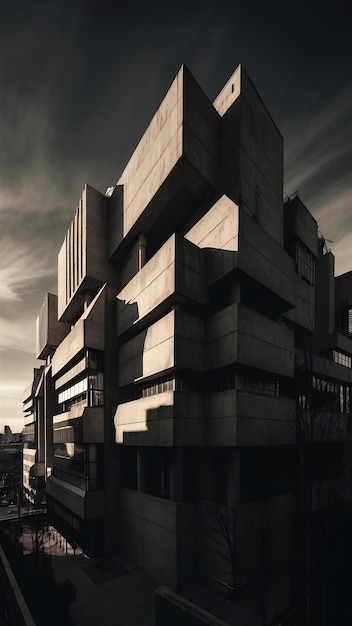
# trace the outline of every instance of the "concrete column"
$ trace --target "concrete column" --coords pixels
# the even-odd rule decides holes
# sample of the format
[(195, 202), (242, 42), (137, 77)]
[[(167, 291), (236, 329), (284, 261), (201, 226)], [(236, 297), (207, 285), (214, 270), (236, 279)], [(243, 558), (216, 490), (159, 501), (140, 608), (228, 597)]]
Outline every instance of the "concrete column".
[(230, 303), (240, 302), (240, 286), (237, 282), (236, 284), (231, 285), (229, 291), (229, 299)]
[(84, 310), (85, 312), (92, 300), (92, 293), (90, 290), (86, 290), (84, 294)]
[(145, 235), (142, 233), (140, 233), (138, 239), (138, 270), (139, 270), (145, 265), (146, 261), (146, 254), (147, 250), (146, 239)]
[(231, 450), (230, 455), (228, 460), (227, 475), (227, 501), (230, 506), (234, 506), (238, 505), (239, 501), (240, 487), (240, 453), (239, 448), (235, 448)]
[(183, 456), (181, 448), (172, 448), (170, 456), (170, 499), (175, 502), (179, 502), (183, 500)]
[(141, 492), (145, 492), (145, 461), (143, 455), (143, 450), (141, 449), (137, 449), (137, 491)]

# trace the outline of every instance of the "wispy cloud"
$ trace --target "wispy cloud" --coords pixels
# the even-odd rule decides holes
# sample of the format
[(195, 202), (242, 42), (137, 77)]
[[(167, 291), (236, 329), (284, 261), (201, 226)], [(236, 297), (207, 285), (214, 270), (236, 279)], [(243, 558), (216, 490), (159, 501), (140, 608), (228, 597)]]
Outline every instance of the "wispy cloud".
[(319, 225), (320, 230), (327, 239), (331, 240), (328, 244), (335, 256), (335, 275), (344, 273), (352, 269), (352, 188), (343, 188), (334, 195), (326, 197), (322, 196), (321, 202), (317, 203), (314, 213)]
[(350, 168), (350, 161), (346, 160), (352, 149), (352, 128), (350, 122), (350, 117), (352, 98), (352, 87), (348, 86), (332, 99), (327, 101), (323, 106), (302, 123), (297, 124), (293, 122), (285, 135), (285, 160), (286, 189), (289, 194), (305, 186), (310, 192), (317, 179), (323, 187), (327, 186), (330, 179), (336, 180), (336, 173), (340, 173), (338, 179), (346, 176)]
[(352, 160), (352, 127), (350, 123), (350, 117), (352, 98), (352, 86), (348, 86), (333, 98), (328, 100), (303, 123), (292, 124), (285, 134), (285, 189), (288, 194), (299, 191), (303, 201), (314, 215), (324, 236), (334, 241), (332, 248), (336, 258), (336, 272), (342, 273), (351, 269), (352, 230), (352, 185), (350, 168)]
[[(29, 355), (34, 359), (35, 343), (35, 317), (30, 314), (29, 315), (24, 312), (21, 316), (14, 315), (13, 319), (6, 319), (4, 316), (1, 320), (0, 351), (21, 351)], [(8, 357), (8, 353), (4, 359), (4, 360), (5, 361)]]
[(14, 241), (5, 237), (1, 240), (0, 245), (2, 252), (0, 260), (0, 282), (1, 286), (0, 295), (0, 301), (21, 301), (23, 298), (23, 292), (31, 290), (36, 283), (44, 278), (55, 274), (55, 269), (52, 264), (48, 265), (48, 253), (45, 246), (36, 246), (35, 250), (31, 249), (30, 245), (16, 245)]

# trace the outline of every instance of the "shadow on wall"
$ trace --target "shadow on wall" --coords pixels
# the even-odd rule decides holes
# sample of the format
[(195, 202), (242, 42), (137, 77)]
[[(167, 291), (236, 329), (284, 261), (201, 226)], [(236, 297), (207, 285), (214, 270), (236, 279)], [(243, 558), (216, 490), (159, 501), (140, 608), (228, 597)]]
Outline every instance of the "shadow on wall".
[[(129, 302), (117, 298), (117, 334), (119, 338), (118, 357), (118, 391), (117, 406), (114, 417), (115, 437), (116, 443), (128, 445), (145, 445), (170, 446), (174, 445), (174, 421), (184, 417), (183, 429), (188, 428), (187, 416), (177, 415), (175, 411), (175, 390), (171, 380), (170, 368), (182, 367), (187, 372), (187, 359), (184, 355), (182, 363), (167, 358), (170, 350), (177, 354), (185, 350), (184, 343), (191, 343), (191, 337), (180, 335), (180, 347), (175, 345), (176, 324), (172, 330), (163, 328), (159, 343), (155, 337), (159, 330), (155, 326), (168, 315), (174, 306), (183, 312), (201, 320), (215, 314), (237, 300), (239, 292), (236, 287), (240, 278), (236, 272), (238, 260), (238, 251), (207, 247), (202, 250), (204, 261), (200, 277), (202, 283), (201, 288), (194, 288), (194, 271), (185, 265), (187, 258), (183, 259), (181, 247), (180, 258), (175, 258), (174, 292), (165, 294), (165, 300), (161, 300), (158, 292), (155, 306), (145, 307), (146, 311), (141, 320), (138, 302)], [(157, 358), (160, 362), (160, 372), (165, 374), (164, 379), (153, 382), (149, 376), (158, 375), (152, 355), (153, 349), (157, 351)], [(194, 445), (200, 445), (198, 426), (192, 423)], [(205, 361), (197, 371), (201, 377), (205, 366)], [(149, 323), (151, 310), (156, 314)], [(150, 293), (153, 294), (153, 280), (150, 285)], [(149, 384), (142, 381), (143, 377), (147, 378)], [(191, 244), (196, 249), (200, 250), (195, 244)], [(163, 348), (158, 349), (164, 341)]]

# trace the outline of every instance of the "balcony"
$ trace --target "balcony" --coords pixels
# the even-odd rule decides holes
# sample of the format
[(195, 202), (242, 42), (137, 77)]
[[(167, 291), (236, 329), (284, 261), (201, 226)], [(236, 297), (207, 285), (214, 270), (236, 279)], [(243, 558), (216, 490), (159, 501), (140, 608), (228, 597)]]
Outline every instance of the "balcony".
[(234, 303), (213, 316), (206, 322), (206, 368), (210, 370), (226, 366), (237, 362), (252, 367), (292, 377), (294, 372), (294, 358), (293, 333), (282, 323), (274, 321), (239, 303)]
[(47, 494), (59, 502), (64, 506), (82, 519), (95, 519), (104, 516), (104, 492), (100, 490), (88, 492), (78, 487), (65, 482), (55, 476), (51, 476), (47, 479), (46, 488)]
[(103, 287), (80, 318), (78, 321), (58, 347), (52, 359), (52, 375), (55, 376), (75, 358), (83, 349), (90, 348), (98, 350), (104, 350), (105, 332), (105, 288)]
[(127, 342), (119, 349), (118, 358), (118, 379), (120, 387), (140, 380), (145, 377), (151, 376), (156, 374), (160, 375), (165, 371), (175, 367), (184, 368), (200, 371), (204, 370), (204, 328), (202, 320), (181, 311), (172, 311)]
[(206, 433), (206, 440), (208, 445), (225, 446), (248, 446), (293, 444), (295, 440), (295, 400), (281, 397), (273, 397), (232, 389), (207, 396), (206, 403), (206, 414), (207, 418)]
[(204, 261), (202, 252), (197, 246), (174, 233), (162, 247), (142, 268), (130, 281), (117, 296), (117, 336), (121, 335), (134, 326), (138, 328), (148, 325), (163, 313), (169, 311), (172, 304), (186, 302), (196, 311), (204, 310), (208, 303), (204, 279)]
[[(73, 408), (69, 411), (53, 416), (53, 426), (54, 430), (60, 428), (69, 427), (79, 423), (81, 427), (80, 432), (81, 441), (77, 442), (80, 443), (104, 443), (104, 407), (81, 407)], [(72, 438), (73, 444), (75, 442)]]
[(36, 414), (34, 409), (33, 402), (31, 399), (30, 401), (24, 404), (23, 411), (25, 412), (24, 417), (24, 425), (26, 426), (36, 421)]
[(38, 359), (46, 359), (53, 347), (57, 347), (69, 331), (69, 325), (57, 321), (57, 296), (48, 292), (44, 301), (36, 321), (36, 353)]
[(204, 445), (204, 425), (202, 399), (199, 394), (166, 391), (158, 394), (118, 405), (114, 418), (116, 437), (116, 443), (131, 445), (155, 446), (196, 445)]
[(199, 221), (186, 233), (185, 238), (204, 250), (206, 261), (206, 279), (207, 285), (211, 285), (236, 268), (238, 262), (239, 224), (239, 207), (228, 197), (224, 194)]

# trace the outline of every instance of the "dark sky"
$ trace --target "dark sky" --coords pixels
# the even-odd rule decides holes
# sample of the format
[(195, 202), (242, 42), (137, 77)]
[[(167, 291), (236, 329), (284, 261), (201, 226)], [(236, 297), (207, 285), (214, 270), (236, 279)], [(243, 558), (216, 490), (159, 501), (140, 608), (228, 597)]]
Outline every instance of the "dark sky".
[(318, 221), (324, 236), (334, 242), (331, 246), (336, 258), (336, 274), (342, 273), (352, 268), (352, 34), (352, 12), (350, 0), (291, 2), (230, 1), (144, 2), (137, 0), (41, 0), (3, 0), (0, 4), (0, 210), (1, 402), (0, 433), (4, 424), (10, 424), (14, 431), (22, 430), (21, 393), (30, 382), (35, 361), (35, 319), (47, 291), (57, 292), (56, 281), (57, 254), (85, 183), (89, 183), (102, 192), (115, 183), (182, 63), (187, 65), (211, 100), (215, 97), (239, 63), (243, 64), (285, 139), (285, 195), (297, 191)]

